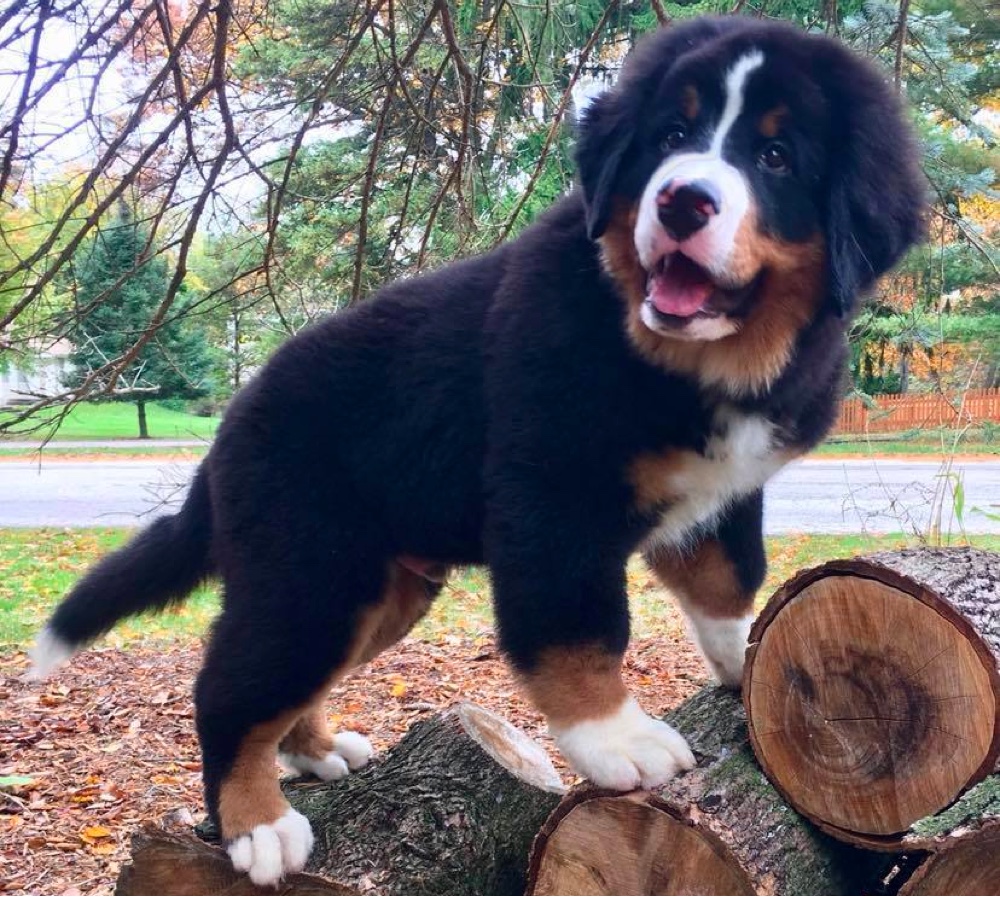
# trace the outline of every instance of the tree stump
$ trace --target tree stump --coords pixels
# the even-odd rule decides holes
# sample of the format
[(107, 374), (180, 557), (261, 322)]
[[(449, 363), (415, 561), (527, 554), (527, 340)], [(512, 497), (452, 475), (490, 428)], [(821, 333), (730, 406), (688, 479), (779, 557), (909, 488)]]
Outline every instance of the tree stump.
[(906, 550), (832, 562), (800, 573), (776, 592), (751, 630), (744, 691), (752, 744), (764, 771), (793, 807), (839, 838), (872, 848), (898, 850), (913, 825), (950, 805), (963, 791), (993, 771), (1000, 751), (1000, 556), (970, 548)]
[[(528, 856), (533, 836), (567, 790), (544, 750), (519, 729), (480, 707), (467, 703), (416, 723), (380, 763), (332, 783), (289, 782), (285, 786), (286, 797), (310, 820), (317, 840), (306, 871), (314, 875), (289, 877), (282, 893), (447, 894), (510, 894), (523, 892)], [(118, 894), (258, 893), (245, 876), (219, 878), (218, 851), (206, 846), (200, 851), (189, 850), (183, 866), (153, 861), (148, 842), (136, 852), (118, 882)], [(317, 874), (335, 890), (315, 891)], [(148, 835), (156, 848), (164, 836)], [(193, 879), (199, 883), (194, 891), (187, 886)]]
[(749, 746), (744, 712), (738, 695), (712, 686), (701, 691), (664, 718), (684, 734), (699, 760), (697, 768), (655, 791), (621, 794), (590, 789), (576, 790), (566, 797), (546, 823), (535, 842), (529, 869), (529, 894), (846, 894), (853, 891), (838, 860), (846, 848), (825, 836), (791, 810), (759, 770)]

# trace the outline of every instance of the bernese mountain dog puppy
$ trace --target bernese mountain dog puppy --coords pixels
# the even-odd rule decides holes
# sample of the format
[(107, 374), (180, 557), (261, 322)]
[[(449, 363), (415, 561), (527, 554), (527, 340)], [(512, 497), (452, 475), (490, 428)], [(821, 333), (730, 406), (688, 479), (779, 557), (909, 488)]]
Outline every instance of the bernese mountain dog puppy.
[(236, 866), (261, 885), (304, 867), (313, 842), (308, 821), (288, 806), (275, 779), (275, 757), (297, 772), (332, 780), (368, 762), (372, 747), (357, 733), (328, 731), (322, 704), (332, 684), (404, 636), (428, 609), (450, 565), (489, 565), (501, 646), (568, 763), (598, 786), (623, 790), (660, 784), (695, 762), (682, 734), (646, 714), (622, 683), (621, 666), (629, 635), (625, 565), (639, 550), (684, 610), (709, 665), (724, 684), (739, 686), (754, 596), (766, 572), (762, 528), (763, 484), (783, 465), (818, 443), (832, 423), (843, 386), (847, 325), (859, 296), (921, 236), (926, 190), (901, 106), (880, 72), (832, 39), (742, 17), (677, 24), (640, 40), (615, 85), (584, 110), (578, 137), (579, 186), (512, 241), (486, 254), (387, 286), (366, 302), (295, 335), (233, 401), (178, 515), (157, 520), (86, 575), (55, 612), (34, 654), (41, 673), (130, 614), (180, 601), (207, 575), (221, 577), (225, 597), (195, 690), (206, 800)]

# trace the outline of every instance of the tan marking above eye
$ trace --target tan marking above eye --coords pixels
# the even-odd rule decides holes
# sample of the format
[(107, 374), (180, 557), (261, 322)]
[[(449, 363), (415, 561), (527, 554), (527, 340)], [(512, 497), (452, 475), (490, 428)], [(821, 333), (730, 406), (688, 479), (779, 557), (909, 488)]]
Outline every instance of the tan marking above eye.
[(762, 115), (758, 123), (758, 129), (761, 135), (769, 139), (777, 137), (780, 132), (782, 124), (789, 115), (789, 108), (784, 104), (780, 104)]
[(696, 119), (700, 111), (700, 97), (696, 88), (692, 85), (688, 85), (683, 88), (681, 96), (681, 110), (684, 116), (690, 121)]

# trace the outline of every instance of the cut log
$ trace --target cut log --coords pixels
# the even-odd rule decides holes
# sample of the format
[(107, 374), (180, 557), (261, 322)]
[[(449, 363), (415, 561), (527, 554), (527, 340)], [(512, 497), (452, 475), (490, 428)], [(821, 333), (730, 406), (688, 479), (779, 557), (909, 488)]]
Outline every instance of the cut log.
[[(335, 783), (289, 782), (283, 788), (292, 805), (310, 820), (317, 840), (303, 881), (291, 876), (283, 893), (321, 893), (297, 887), (314, 888), (316, 875), (336, 889), (324, 893), (405, 894), (522, 894), (529, 852), (534, 835), (567, 790), (544, 750), (523, 732), (485, 709), (466, 703), (416, 723), (382, 761)], [(119, 878), (119, 894), (255, 893), (247, 877), (219, 878), (217, 850), (192, 851), (184, 866), (152, 861), (148, 840)], [(148, 836), (164, 856), (160, 836)], [(199, 882), (195, 891), (189, 888), (189, 879)]]
[(211, 895), (230, 894), (253, 895), (352, 895), (360, 893), (316, 876), (302, 873), (289, 876), (276, 888), (255, 886), (245, 875), (235, 872), (229, 857), (221, 848), (209, 845), (192, 834), (173, 832), (147, 825), (132, 835), (130, 862), (122, 868), (114, 892), (119, 895)]
[[(888, 881), (889, 887), (904, 895), (1000, 895), (1000, 776), (992, 775), (965, 793), (946, 810), (914, 823), (903, 839), (902, 847), (907, 851), (908, 862), (900, 863), (900, 875)], [(916, 865), (912, 875), (909, 867)]]
[(962, 792), (994, 771), (1000, 749), (1000, 556), (971, 548), (925, 549), (881, 553), (864, 558), (836, 561), (802, 572), (783, 586), (768, 603), (751, 631), (744, 690), (752, 743), (763, 769), (793, 807), (841, 839), (876, 849), (899, 850), (912, 826), (951, 804)]
[(743, 708), (737, 695), (720, 688), (705, 688), (665, 718), (686, 736), (699, 761), (697, 768), (655, 791), (620, 794), (590, 789), (573, 790), (544, 825), (532, 849), (528, 894), (841, 894), (855, 892), (839, 861), (846, 847), (825, 836), (790, 809), (760, 771), (750, 750)]

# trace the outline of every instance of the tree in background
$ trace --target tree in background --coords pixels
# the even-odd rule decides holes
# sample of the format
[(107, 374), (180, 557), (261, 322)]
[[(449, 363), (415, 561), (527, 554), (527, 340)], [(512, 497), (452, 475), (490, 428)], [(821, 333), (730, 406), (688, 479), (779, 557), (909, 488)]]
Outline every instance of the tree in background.
[[(614, 79), (628, 50), (645, 31), (705, 12), (789, 20), (809, 30), (833, 33), (876, 61), (909, 102), (925, 140), (924, 164), (933, 187), (932, 239), (885, 282), (854, 333), (856, 385), (868, 390), (939, 387), (946, 360), (953, 380), (975, 371), (981, 386), (1000, 377), (1000, 347), (990, 331), (1000, 307), (1000, 180), (1000, 18), (990, 0), (553, 0), (544, 4), (501, 0), (133, 0), (102, 0), (59, 7), (33, 0), (0, 15), (0, 46), (19, 50), (23, 61), (0, 76), (0, 165), (0, 363), (67, 336), (63, 284), (120, 200), (140, 208), (171, 271), (163, 302), (135, 338), (143, 349), (155, 329), (182, 316), (197, 320), (226, 355), (225, 382), (234, 389), (271, 347), (317, 316), (362, 301), (383, 283), (495, 245), (514, 235), (573, 183), (572, 132), (578, 105)], [(26, 410), (0, 418), (0, 430), (8, 430), (44, 408), (120, 387), (133, 360), (129, 349), (70, 394), (42, 397)], [(39, 187), (74, 164), (76, 172), (58, 209), (41, 210)]]
[(139, 438), (149, 438), (145, 403), (151, 399), (193, 399), (209, 392), (209, 375), (212, 365), (211, 353), (203, 334), (185, 322), (183, 301), (170, 319), (157, 324), (157, 316), (167, 295), (169, 274), (166, 260), (154, 254), (148, 233), (137, 223), (127, 205), (121, 203), (113, 220), (99, 229), (74, 266), (72, 322), (69, 333), (74, 346), (71, 356), (72, 372), (66, 385), (73, 389), (92, 388), (113, 400), (134, 402), (137, 408)]
[(924, 166), (933, 192), (928, 243), (912, 251), (896, 273), (885, 279), (854, 325), (853, 386), (865, 394), (996, 386), (1000, 369), (1000, 320), (1000, 229), (1000, 144), (1000, 18), (979, 0), (914, 0), (913, 4), (868, 0), (858, 12), (844, 19), (841, 33), (852, 45), (881, 61), (913, 108), (924, 146)]

